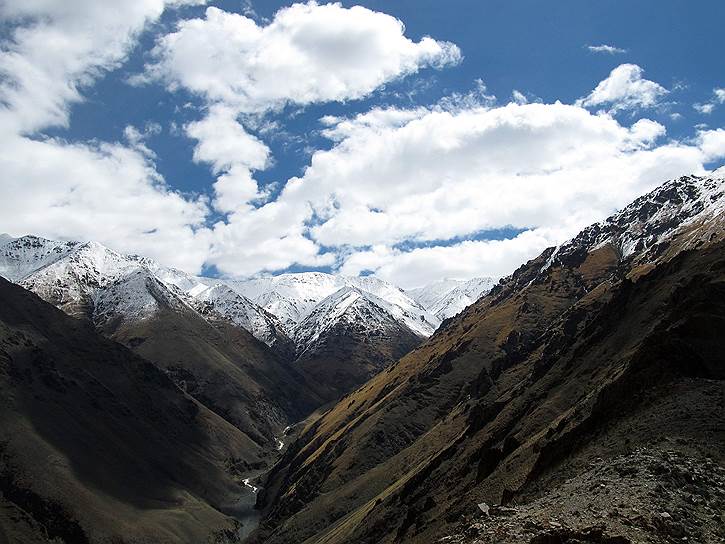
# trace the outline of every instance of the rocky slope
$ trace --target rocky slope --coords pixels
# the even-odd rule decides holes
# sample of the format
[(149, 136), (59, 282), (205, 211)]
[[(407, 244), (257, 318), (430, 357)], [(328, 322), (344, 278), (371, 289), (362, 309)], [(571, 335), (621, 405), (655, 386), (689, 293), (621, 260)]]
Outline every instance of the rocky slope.
[(70, 317), (33, 294), (0, 278), (0, 493), (0, 539), (4, 542), (58, 542), (89, 543), (112, 542), (232, 542), (239, 524), (225, 513), (241, 494), (240, 473), (264, 463), (264, 449), (243, 432), (176, 387), (170, 379), (154, 365), (116, 343), (99, 336), (88, 323)]
[[(489, 294), (446, 323), (431, 338), (308, 425), (271, 475), (261, 501), (266, 517), (255, 541), (272, 543), (473, 542), (669, 542), (676, 541), (719, 542), (722, 537), (720, 480), (725, 459), (725, 345), (721, 331), (725, 329), (725, 181), (722, 171), (706, 178), (686, 177), (669, 182), (560, 247), (549, 249), (500, 282)], [(647, 459), (654, 461), (633, 471), (631, 466)]]
[(311, 412), (323, 401), (303, 375), (244, 329), (213, 313), (203, 315), (145, 268), (141, 268), (96, 293), (93, 320), (96, 328), (106, 336), (123, 344), (164, 370), (179, 387), (252, 438), (259, 445), (273, 453), (277, 445), (276, 438), (286, 426)]

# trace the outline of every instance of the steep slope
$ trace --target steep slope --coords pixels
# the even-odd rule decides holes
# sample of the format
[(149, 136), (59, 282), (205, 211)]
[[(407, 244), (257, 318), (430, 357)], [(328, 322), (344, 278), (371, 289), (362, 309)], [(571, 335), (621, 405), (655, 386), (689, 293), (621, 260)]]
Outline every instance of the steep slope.
[[(253, 438), (255, 442), (274, 454), (277, 443), (276, 437), (284, 427), (305, 415), (320, 404), (321, 398), (307, 386), (303, 376), (285, 363), (282, 357), (291, 352), (290, 340), (282, 333), (274, 335), (274, 327), (280, 328), (278, 322), (261, 309), (224, 286), (210, 287), (181, 272), (161, 267), (152, 261), (136, 256), (124, 256), (96, 243), (58, 243), (27, 235), (0, 248), (4, 255), (3, 271), (23, 286), (72, 315), (90, 320), (103, 334), (122, 343), (164, 369), (173, 380), (206, 406)], [(243, 328), (245, 323), (260, 335), (269, 326), (268, 342), (280, 344), (275, 352), (270, 351)], [(190, 296), (176, 285), (196, 290), (197, 297)], [(297, 395), (287, 395), (292, 389)]]
[(414, 347), (431, 334), (439, 324), (439, 320), (399, 288), (374, 277), (348, 277), (314, 272), (310, 273), (290, 274), (244, 281), (226, 280), (225, 284), (277, 316), (292, 338), (295, 346), (295, 361), (293, 365), (318, 386), (317, 392), (327, 400), (334, 400), (362, 383), (376, 372)]
[(98, 292), (93, 322), (103, 334), (125, 345), (163, 369), (183, 389), (210, 409), (250, 436), (257, 444), (272, 452), (277, 446), (276, 436), (289, 424), (301, 418), (319, 405), (322, 401), (307, 385), (303, 376), (245, 330), (211, 314), (202, 316), (183, 299), (146, 269), (140, 269)]
[[(723, 216), (725, 181), (720, 173), (707, 178), (687, 177), (669, 182), (601, 224), (594, 225), (560, 248), (551, 248), (503, 280), (487, 295), (448, 322), (428, 340), (308, 426), (270, 476), (263, 502), (266, 519), (256, 539), (269, 543), (428, 542), (470, 533), (471, 541), (491, 527), (496, 542), (564, 542), (571, 539), (593, 542), (665, 542), (678, 531), (698, 542), (716, 542), (721, 524), (696, 522), (722, 502), (716, 479), (688, 488), (695, 498), (672, 499), (674, 508), (689, 499), (695, 504), (691, 520), (679, 520), (676, 532), (652, 510), (660, 505), (651, 493), (630, 493), (641, 516), (637, 519), (609, 514), (596, 518), (598, 538), (587, 509), (606, 495), (625, 496), (632, 482), (611, 479), (610, 486), (586, 485), (589, 469), (641, 446), (655, 456), (674, 450), (692, 466), (725, 464), (724, 351), (725, 309), (725, 220)], [(489, 526), (476, 524), (490, 504), (533, 505), (540, 496), (544, 504), (559, 504), (563, 510), (557, 526), (525, 524), (506, 526), (506, 510), (497, 509)], [(569, 484), (584, 494), (565, 504), (555, 500)]]
[(0, 275), (14, 282), (18, 281), (35, 271), (67, 255), (80, 244), (76, 242), (58, 242), (34, 236), (26, 236), (14, 239), (6, 235), (0, 247)]
[(197, 307), (204, 313), (212, 311), (250, 332), (261, 341), (270, 346), (275, 344), (289, 341), (284, 332), (281, 324), (277, 318), (268, 312), (256, 305), (227, 286), (222, 284), (216, 284), (196, 292), (193, 299), (199, 303)]
[[(139, 265), (129, 260), (125, 257), (95, 242), (72, 245), (69, 251), (61, 254), (59, 258), (46, 264), (41, 258), (40, 266), (20, 279), (19, 284), (37, 294), (47, 301), (57, 306), (73, 316), (88, 317), (93, 313), (93, 297), (97, 291), (138, 269)], [(59, 248), (63, 249), (70, 246), (66, 244), (55, 248), (54, 253)]]
[(247, 436), (190, 397), (185, 395), (156, 367), (121, 346), (98, 335), (88, 323), (73, 319), (29, 292), (0, 278), (0, 534), (10, 542), (199, 542), (233, 540), (239, 524), (222, 512), (237, 501), (243, 487), (237, 482), (237, 473), (263, 462), (262, 450)]
[(201, 314), (223, 319), (243, 328), (283, 356), (290, 356), (294, 349), (292, 342), (284, 326), (277, 317), (219, 280), (192, 276), (176, 269), (161, 267), (155, 262), (143, 259), (144, 264), (158, 278), (167, 285), (175, 287), (181, 292), (184, 299)]
[[(280, 430), (326, 401), (333, 400), (358, 385), (431, 334), (439, 321), (396, 287), (374, 278), (351, 278), (316, 273), (287, 275), (244, 282), (195, 277), (139, 256), (124, 256), (96, 243), (58, 243), (30, 235), (4, 244), (0, 270), (7, 276), (72, 315), (92, 320), (98, 329), (158, 364), (199, 400), (264, 445), (274, 447)], [(375, 324), (334, 319), (324, 311), (313, 311), (327, 297), (342, 287), (365, 291), (368, 305), (378, 306), (371, 311), (397, 323), (386, 323), (384, 334)], [(294, 341), (305, 336), (297, 330), (303, 319), (314, 313), (314, 318), (305, 320), (304, 329), (319, 327), (322, 337), (303, 347)], [(280, 319), (243, 295), (242, 290), (286, 318), (286, 326)], [(273, 349), (265, 352), (246, 331)], [(285, 365), (304, 354), (298, 365)], [(347, 342), (343, 349), (337, 345), (340, 340)]]
[(421, 342), (421, 337), (386, 310), (391, 305), (366, 291), (351, 287), (343, 287), (320, 302), (309, 316), (296, 327), (297, 358), (294, 364), (320, 388), (326, 400), (333, 400), (362, 383)]

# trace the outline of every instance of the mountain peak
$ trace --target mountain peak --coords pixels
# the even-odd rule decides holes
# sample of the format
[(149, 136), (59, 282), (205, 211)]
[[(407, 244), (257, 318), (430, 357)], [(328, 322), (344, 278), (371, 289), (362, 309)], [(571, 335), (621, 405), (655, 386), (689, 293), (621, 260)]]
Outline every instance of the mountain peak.
[(647, 194), (640, 197), (624, 208), (603, 221), (589, 226), (572, 239), (555, 249), (544, 268), (556, 263), (561, 264), (573, 258), (606, 246), (612, 247), (623, 261), (632, 258), (640, 262), (651, 261), (663, 251), (667, 241), (672, 240), (675, 234), (684, 228), (709, 217), (721, 217), (725, 211), (725, 183), (722, 173), (714, 173), (708, 176), (684, 176), (669, 181)]

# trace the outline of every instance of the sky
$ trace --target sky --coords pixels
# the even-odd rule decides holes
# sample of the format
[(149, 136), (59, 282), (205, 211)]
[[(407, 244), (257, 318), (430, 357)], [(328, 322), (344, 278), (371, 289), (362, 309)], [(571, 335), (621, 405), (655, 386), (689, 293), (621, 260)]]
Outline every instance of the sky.
[(222, 0), (5, 0), (0, 7), (0, 231), (16, 236), (31, 234), (57, 239), (96, 240), (120, 252), (141, 254), (190, 273), (235, 277), (315, 270), (347, 274), (374, 274), (407, 289), (445, 278), (500, 277), (674, 176), (705, 173), (725, 163), (725, 3), (715, 0), (578, 1), (391, 0), (332, 3)]

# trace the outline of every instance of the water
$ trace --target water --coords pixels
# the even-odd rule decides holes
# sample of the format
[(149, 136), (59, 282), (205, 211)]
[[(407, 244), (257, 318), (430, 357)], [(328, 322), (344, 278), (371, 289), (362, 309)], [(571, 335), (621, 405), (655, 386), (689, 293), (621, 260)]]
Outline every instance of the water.
[[(258, 526), (261, 520), (261, 511), (255, 508), (258, 493), (262, 489), (253, 483), (266, 472), (265, 469), (253, 472), (249, 472), (243, 482), (244, 486), (238, 499), (237, 502), (225, 508), (224, 512), (228, 515), (233, 517), (241, 523), (238, 534), (242, 541), (248, 537)], [(290, 428), (289, 426), (285, 428), (281, 437), (276, 437), (276, 450), (280, 456), (291, 437), (287, 434)]]
[(228, 506), (223, 510), (226, 514), (233, 517), (241, 523), (238, 535), (242, 540), (247, 538), (257, 527), (261, 519), (261, 511), (255, 508), (257, 496), (260, 489), (251, 482), (264, 472), (259, 471), (251, 474), (243, 480), (244, 486), (236, 503)]

